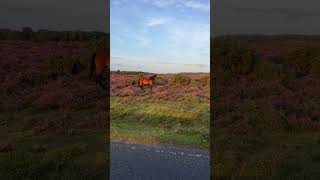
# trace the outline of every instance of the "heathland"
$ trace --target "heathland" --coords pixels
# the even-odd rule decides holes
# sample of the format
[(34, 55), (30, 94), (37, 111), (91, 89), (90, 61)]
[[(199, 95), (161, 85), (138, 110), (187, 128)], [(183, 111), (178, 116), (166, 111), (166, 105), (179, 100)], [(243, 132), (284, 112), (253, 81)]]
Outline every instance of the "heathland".
[(103, 108), (103, 92), (96, 88), (95, 81), (89, 79), (89, 66), (94, 48), (91, 38), (99, 39), (96, 33), (80, 32), (59, 32), (43, 30), (35, 32), (25, 27), (23, 31), (0, 30), (0, 121), (0, 169), (1, 179), (104, 179), (108, 177), (108, 151), (107, 112)]
[(168, 74), (157, 74), (157, 78), (152, 86), (147, 86), (140, 88), (137, 83), (138, 79), (141, 75), (148, 76), (148, 73), (138, 72), (125, 72), (115, 71), (111, 73), (111, 107), (110, 111), (111, 119), (111, 139), (150, 144), (162, 144), (185, 145), (196, 147), (209, 148), (209, 142), (210, 96), (210, 84), (209, 73), (190, 73)]
[(211, 76), (213, 80), (212, 88), (211, 125), (211, 135), (212, 171), (214, 179), (320, 179), (320, 173), (320, 121), (319, 117), (320, 91), (320, 36), (281, 35), (277, 36), (250, 35), (240, 36), (224, 36), (211, 39), (211, 51), (212, 55), (211, 68)]

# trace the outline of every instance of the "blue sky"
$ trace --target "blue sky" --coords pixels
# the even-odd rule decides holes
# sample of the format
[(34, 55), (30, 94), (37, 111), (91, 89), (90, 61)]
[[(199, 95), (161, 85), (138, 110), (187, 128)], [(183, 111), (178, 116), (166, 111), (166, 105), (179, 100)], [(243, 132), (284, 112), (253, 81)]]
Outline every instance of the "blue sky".
[(111, 51), (111, 70), (121, 70), (142, 71), (158, 73), (195, 72), (209, 72), (210, 38), (210, 0), (117, 0), (111, 0), (110, 19)]

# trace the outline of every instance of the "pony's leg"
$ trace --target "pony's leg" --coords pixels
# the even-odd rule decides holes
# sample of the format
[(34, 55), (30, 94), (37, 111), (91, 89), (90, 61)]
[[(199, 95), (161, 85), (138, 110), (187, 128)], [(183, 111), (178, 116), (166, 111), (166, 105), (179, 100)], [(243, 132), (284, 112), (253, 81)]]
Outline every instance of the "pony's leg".
[(99, 87), (98, 89), (98, 82), (99, 84), (98, 80), (98, 76), (96, 74), (95, 78), (96, 84), (96, 89), (98, 92)]
[(103, 90), (103, 82), (101, 73), (98, 77), (98, 84)]
[(104, 110), (107, 111), (108, 107), (108, 101), (107, 103), (108, 99), (108, 96), (106, 91), (103, 91), (103, 93), (104, 99), (103, 97), (104, 101)]

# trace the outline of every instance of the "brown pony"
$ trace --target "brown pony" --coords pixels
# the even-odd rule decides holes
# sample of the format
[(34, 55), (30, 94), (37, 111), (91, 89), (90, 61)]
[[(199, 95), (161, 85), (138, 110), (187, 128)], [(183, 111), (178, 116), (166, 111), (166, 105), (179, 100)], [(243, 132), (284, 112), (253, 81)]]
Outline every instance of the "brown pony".
[(90, 72), (90, 80), (92, 77), (95, 70), (95, 74), (96, 84), (99, 84), (103, 89), (107, 89), (108, 78), (107, 80), (106, 77), (103, 76), (105, 72), (108, 76), (110, 68), (110, 51), (108, 48), (106, 51), (101, 49), (99, 50), (93, 54), (91, 61)]
[(138, 85), (141, 89), (143, 85), (149, 85), (151, 86), (151, 90), (152, 88), (153, 83), (157, 77), (157, 75), (154, 75), (150, 77), (142, 77), (144, 76), (139, 77), (138, 81)]

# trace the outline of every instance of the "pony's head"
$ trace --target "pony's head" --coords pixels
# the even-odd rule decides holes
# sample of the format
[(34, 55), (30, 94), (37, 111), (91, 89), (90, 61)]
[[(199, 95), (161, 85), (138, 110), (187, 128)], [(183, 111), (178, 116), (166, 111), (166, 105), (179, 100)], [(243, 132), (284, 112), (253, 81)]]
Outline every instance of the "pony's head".
[(156, 74), (151, 77), (151, 78), (155, 80), (156, 78), (157, 80), (157, 75)]

